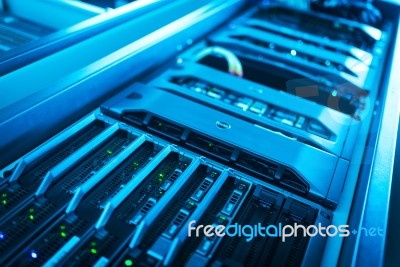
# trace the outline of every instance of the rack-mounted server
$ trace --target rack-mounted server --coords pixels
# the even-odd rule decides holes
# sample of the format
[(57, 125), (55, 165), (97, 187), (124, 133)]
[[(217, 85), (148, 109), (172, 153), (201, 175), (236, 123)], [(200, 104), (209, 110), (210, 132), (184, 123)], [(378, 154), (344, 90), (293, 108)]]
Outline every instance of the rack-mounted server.
[[(348, 162), (334, 155), (298, 141), (294, 138), (278, 133), (221, 112), (167, 92), (142, 85), (136, 84), (123, 96), (117, 97), (109, 101), (102, 106), (102, 111), (132, 125), (136, 125), (152, 133), (162, 136), (196, 151), (206, 154), (234, 167), (246, 170), (266, 181), (288, 188), (302, 195), (306, 195), (315, 201), (333, 208), (337, 205), (347, 169)], [(307, 163), (310, 158), (317, 158), (325, 164), (309, 168)], [(229, 126), (225, 128), (221, 128), (217, 123), (223, 123)], [(179, 103), (179, 105), (173, 105), (169, 103)]]
[[(187, 236), (187, 223), (193, 220), (210, 224), (220, 222), (226, 225), (239, 222), (244, 223), (243, 217), (256, 221), (261, 217), (264, 223), (289, 223), (293, 221), (327, 225), (332, 217), (331, 212), (325, 208), (206, 158), (103, 115), (96, 111), (37, 148), (2, 171), (2, 175), (7, 177), (3, 182), (1, 192), (2, 199), (1, 246), (1, 263), (7, 265), (52, 266), (62, 264), (73, 266), (104, 264), (116, 262), (144, 261), (149, 265), (174, 264), (184, 261), (205, 265), (212, 254), (217, 261), (230, 258), (224, 251), (228, 241), (208, 240), (202, 237), (191, 239)], [(286, 260), (295, 264), (315, 264), (321, 256), (324, 238), (305, 240), (300, 244), (295, 241), (291, 241), (277, 250), (303, 251), (294, 260), (288, 255)], [(265, 239), (264, 244), (253, 248), (257, 255), (276, 241)], [(312, 251), (313, 256), (304, 256), (305, 251)]]

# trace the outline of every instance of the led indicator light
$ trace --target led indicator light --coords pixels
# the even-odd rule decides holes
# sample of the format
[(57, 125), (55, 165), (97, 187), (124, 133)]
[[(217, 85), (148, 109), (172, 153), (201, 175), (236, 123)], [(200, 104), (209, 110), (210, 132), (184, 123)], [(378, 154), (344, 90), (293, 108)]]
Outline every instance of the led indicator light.
[(30, 255), (32, 256), (30, 257), (34, 259), (38, 258), (38, 254), (34, 251), (31, 251)]
[(125, 261), (125, 266), (132, 266), (133, 265), (133, 261), (129, 259), (128, 259), (126, 260)]

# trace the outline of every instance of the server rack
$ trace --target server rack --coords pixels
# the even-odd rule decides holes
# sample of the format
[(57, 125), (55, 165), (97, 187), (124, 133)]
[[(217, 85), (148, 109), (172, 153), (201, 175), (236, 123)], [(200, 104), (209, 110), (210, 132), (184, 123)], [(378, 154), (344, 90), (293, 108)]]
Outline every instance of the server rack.
[[(384, 73), (381, 80), (382, 80), (379, 92), (378, 89), (371, 89), (372, 93), (379, 101), (379, 103), (383, 103), (381, 109), (380, 105), (371, 112), (366, 120), (372, 122), (370, 131), (374, 133), (369, 135), (369, 137), (365, 136), (364, 137), (368, 144), (366, 149), (357, 147), (352, 151), (347, 150), (347, 153), (338, 153), (337, 150), (331, 148), (330, 152), (338, 154), (343, 157), (349, 159), (353, 162), (360, 162), (360, 165), (356, 166), (350, 166), (346, 176), (346, 182), (340, 196), (339, 205), (337, 209), (333, 213), (333, 219), (331, 223), (347, 222), (351, 225), (355, 225), (363, 227), (376, 227), (378, 216), (373, 215), (370, 211), (374, 205), (377, 205), (377, 199), (376, 192), (378, 192), (382, 195), (388, 196), (388, 186), (390, 186), (390, 181), (391, 177), (390, 172), (387, 171), (393, 163), (393, 158), (390, 153), (381, 152), (384, 146), (387, 152), (390, 145), (384, 145), (384, 143), (391, 144), (393, 139), (385, 139), (381, 137), (386, 131), (390, 131), (393, 135), (396, 132), (395, 127), (382, 128), (379, 130), (381, 121), (382, 125), (386, 125), (393, 121), (393, 116), (396, 116), (392, 110), (398, 110), (398, 103), (396, 102), (396, 98), (388, 98), (386, 94), (391, 94), (396, 95), (396, 87), (392, 84), (396, 84), (396, 78), (391, 72), (391, 74), (386, 70), (395, 70), (392, 65), (397, 55), (396, 49), (394, 49), (397, 43), (396, 38), (398, 38), (395, 33), (397, 32), (398, 22), (394, 19), (396, 18), (395, 14), (398, 14), (398, 9), (396, 9), (390, 4), (380, 1), (381, 9), (385, 11), (388, 16), (393, 15), (393, 28), (390, 32), (392, 33), (392, 38), (388, 43), (388, 51), (390, 51), (387, 56), (387, 64), (385, 69), (382, 68), (381, 73)], [(380, 236), (373, 240), (376, 242), (370, 242), (365, 236), (355, 235), (354, 236), (345, 240), (343, 247), (340, 243), (344, 240), (328, 239), (325, 247), (324, 254), (322, 258), (322, 264), (329, 264), (329, 260), (333, 259), (343, 264), (353, 263), (354, 264), (373, 263), (380, 264), (384, 263), (383, 252), (384, 250), (385, 236)], [(165, 133), (178, 131), (178, 136), (181, 130), (174, 125), (168, 124), (172, 121), (165, 121), (164, 118), (157, 118), (157, 116), (145, 114), (143, 117), (136, 118), (130, 121), (128, 120), (125, 122), (140, 128), (146, 132), (151, 131), (153, 134), (162, 136), (170, 142), (174, 139), (165, 134)], [(103, 105), (101, 110), (110, 116), (122, 119), (121, 114), (124, 114), (124, 107), (118, 111), (118, 106), (114, 105), (120, 101), (125, 97), (130, 100), (124, 102), (140, 102), (141, 94), (146, 102), (146, 95), (152, 95), (163, 94), (160, 90), (144, 86), (145, 89), (142, 89), (144, 93), (140, 94), (141, 90), (136, 88), (139, 87), (143, 88), (143, 85), (135, 85), (128, 89), (129, 94), (125, 93), (115, 98), (116, 100), (109, 101), (107, 104)], [(82, 253), (85, 251), (95, 249), (97, 252), (97, 248), (90, 242), (85, 243), (85, 242), (80, 243), (75, 237), (68, 242), (66, 247), (62, 249), (51, 258), (50, 263), (56, 264), (60, 259), (71, 264), (73, 256), (63, 259), (59, 256), (71, 251), (75, 253), (72, 255), (79, 255), (84, 256), (84, 254), (78, 254), (81, 252), (76, 252), (72, 247), (78, 245), (78, 250), (82, 248)], [(141, 239), (143, 234), (146, 235), (146, 229), (141, 227), (141, 231), (137, 231), (130, 244), (122, 254), (128, 256), (128, 258), (120, 257), (117, 262), (126, 263), (125, 261), (132, 262), (144, 256), (141, 251), (136, 249), (136, 242)], [(154, 74), (149, 75), (148, 78), (142, 79), (142, 82), (148, 83), (152, 86), (158, 87), (165, 91), (178, 91), (178, 89), (170, 87), (166, 89), (166, 85), (171, 85), (164, 82), (172, 76), (164, 74), (165, 69), (161, 67), (161, 70), (156, 70)], [(258, 177), (254, 178), (248, 177), (248, 180), (255, 183), (255, 191), (248, 194), (249, 195), (257, 196), (251, 198), (255, 200), (261, 191), (267, 189), (260, 189), (259, 184), (268, 188), (275, 192), (282, 192), (286, 197), (291, 195), (293, 191), (289, 190), (280, 188), (280, 186), (274, 183), (263, 181)], [(174, 254), (172, 251), (165, 254), (159, 252), (154, 243), (152, 248), (149, 243), (151, 253), (146, 254), (166, 263), (179, 263), (174, 261)], [(187, 45), (191, 46), (194, 39), (190, 38), (190, 43), (185, 37), (185, 31), (177, 32), (169, 41), (178, 45), (172, 47), (180, 51)], [(149, 219), (146, 220), (142, 227), (154, 225), (154, 218), (160, 213), (153, 210), (153, 213), (149, 213), (145, 218)], [(205, 261), (198, 255), (208, 255), (206, 254), (201, 254), (201, 250), (195, 250), (196, 252), (190, 257), (189, 262), (195, 262), (200, 263)], [(113, 68), (103, 68), (104, 72), (100, 72), (92, 78), (92, 81), (106, 77), (106, 72), (113, 73)], [(183, 89), (179, 97), (184, 98), (189, 98), (191, 102), (194, 99), (201, 99), (200, 96), (194, 96), (188, 93), (185, 93)], [(211, 140), (212, 145), (217, 145), (217, 152), (225, 153), (226, 149), (223, 145), (215, 142), (215, 140)], [(116, 66), (113, 67), (115, 72), (124, 70), (123, 65), (124, 59)], [(212, 155), (213, 149), (205, 150), (200, 151), (198, 149), (196, 153), (203, 154)], [(96, 264), (102, 265), (108, 263), (108, 258), (99, 258)], [(370, 127), (368, 122), (366, 126), (362, 125), (359, 130), (362, 136), (369, 127)], [(100, 233), (104, 226), (104, 220), (101, 220), (96, 226), (96, 228)], [(367, 258), (365, 252), (372, 244), (374, 247), (374, 253), (369, 253)], [(223, 111), (229, 110), (230, 115), (240, 113), (236, 110), (227, 108), (223, 108)], [(357, 253), (351, 254), (346, 254), (349, 248), (353, 248), (354, 246), (357, 250)], [(104, 170), (103, 174), (96, 175), (91, 181), (98, 180), (108, 171)], [(209, 100), (207, 101), (205, 97), (203, 97), (202, 103), (208, 102), (208, 106), (216, 106)], [(382, 226), (386, 224), (385, 216), (381, 216), (379, 219)], [(379, 199), (386, 204), (390, 197), (383, 197)], [(223, 245), (221, 245), (217, 255), (223, 255)], [(12, 168), (14, 165), (3, 170), (3, 176), (10, 171), (8, 168)], [(284, 128), (280, 125), (274, 124), (274, 130)], [(319, 144), (319, 149), (328, 150), (330, 149), (325, 146)], [(355, 190), (355, 200), (354, 204), (349, 200), (353, 198), (353, 190)], [(382, 161), (379, 159), (385, 159), (384, 164), (385, 167), (377, 165)], [(158, 207), (167, 207), (165, 202), (160, 202)], [(178, 57), (177, 59), (180, 66), (182, 60), (186, 57)], [(70, 75), (71, 80), (79, 80), (79, 77)], [(205, 139), (209, 143), (209, 139), (199, 138), (196, 135), (197, 141), (201, 140), (203, 142)], [(234, 8), (234, 0), (230, 3), (224, 5), (227, 9), (231, 3)], [(241, 119), (245, 120), (251, 116), (241, 115)], [(207, 133), (209, 135), (215, 135), (210, 131), (204, 130), (203, 133)], [(160, 45), (170, 44), (163, 40), (160, 41)], [(134, 110), (131, 105), (127, 104), (127, 110)], [(375, 151), (374, 144), (381, 144), (379, 148)], [(310, 203), (309, 200), (301, 199), (301, 203)], [(199, 25), (203, 26), (207, 24), (199, 20)], [(165, 50), (169, 53), (174, 54), (173, 48), (170, 50)], [(115, 198), (114, 202), (122, 203), (121, 200), (116, 200), (121, 198)], [(381, 181), (382, 177), (387, 177), (384, 184)], [(127, 46), (126, 52), (129, 53), (135, 50), (129, 50)], [(89, 190), (90, 183), (87, 183), (85, 187)], [(70, 211), (74, 209), (72, 203), (69, 208)], [(85, 85), (77, 85), (76, 89), (80, 86), (85, 89)], [(286, 133), (291, 132), (290, 128), (286, 128)], [(76, 198), (78, 199), (82, 193), (77, 193)], [(206, 95), (210, 95), (209, 91), (204, 91), (207, 93), (201, 93)], [(354, 205), (351, 213), (349, 212), (351, 205)], [(302, 263), (307, 265), (307, 263), (312, 264), (306, 260)], [(90, 84), (90, 81), (85, 80), (86, 85)], [(116, 166), (118, 164), (116, 160), (112, 166)], [(242, 6), (236, 5), (237, 11)], [(112, 121), (113, 119), (106, 117), (106, 120)], [(264, 203), (265, 206), (270, 206), (272, 204)], [(359, 221), (359, 216), (362, 216), (362, 222)], [(98, 69), (102, 69), (101, 65), (97, 65)], [(207, 200), (212, 198), (212, 194), (210, 194)], [(97, 116), (103, 116), (96, 111)], [(219, 124), (223, 127), (226, 127), (226, 124)], [(328, 135), (323, 135), (326, 141)], [(219, 162), (221, 162), (221, 159), (213, 159)], [(142, 249), (148, 249), (145, 244)], [(211, 92), (214, 93), (221, 91), (215, 90)], [(167, 68), (176, 64), (174, 63), (171, 65), (167, 66)], [(154, 202), (149, 202), (150, 207)], [(170, 58), (167, 54), (164, 58)], [(93, 144), (99, 144), (99, 142), (93, 142)], [(204, 20), (208, 22), (212, 21), (211, 19), (207, 21), (206, 19)], [(358, 143), (360, 140), (360, 136), (358, 136)], [(328, 205), (329, 210), (333, 208)], [(305, 255), (313, 256), (310, 254), (306, 253)], [(120, 193), (119, 196), (123, 196), (124, 194)], [(218, 211), (214, 211), (215, 214), (218, 214)], [(185, 41), (183, 46), (181, 41)], [(211, 85), (215, 88), (215, 83)], [(193, 145), (192, 149), (188, 147), (189, 151), (193, 149)], [(111, 164), (106, 166), (111, 168)], [(225, 177), (225, 181), (230, 180)], [(322, 206), (327, 204), (322, 202)], [(203, 16), (207, 18), (212, 18), (212, 16), (209, 17)], [(180, 39), (181, 35), (185, 38)], [(183, 70), (185, 67), (186, 62), (183, 66)], [(153, 99), (158, 97), (151, 96)], [(322, 132), (313, 132), (319, 134)], [(88, 76), (82, 75), (83, 78)], [(248, 170), (243, 172), (249, 173)], [(179, 69), (175, 73), (179, 73)], [(198, 147), (197, 143), (194, 147)], [(359, 171), (361, 175), (357, 175)], [(316, 201), (314, 198), (310, 200)], [(325, 208), (317, 208), (322, 210)], [(387, 210), (383, 213), (387, 214)], [(361, 228), (353, 228), (357, 230)], [(132, 54), (132, 58), (138, 59), (135, 58)], [(145, 140), (145, 137), (140, 138)], [(372, 172), (376, 175), (371, 175)], [(196, 25), (194, 22), (192, 26)], [(166, 141), (159, 141), (162, 143)], [(269, 195), (271, 192), (265, 194)], [(113, 255), (108, 257), (113, 257), (115, 256)], [(127, 57), (126, 60), (130, 61)], [(45, 107), (44, 104), (41, 108)], [(219, 165), (218, 164), (211, 164), (213, 165)], [(150, 47), (149, 51), (152, 51)], [(111, 59), (109, 62), (113, 62)], [(167, 79), (164, 77), (170, 77)], [(158, 92), (156, 93), (150, 93), (152, 92)], [(167, 96), (169, 93), (165, 93)], [(297, 135), (301, 135), (298, 132)], [(176, 140), (172, 142), (176, 143)], [(229, 177), (231, 176), (227, 175), (225, 176)], [(124, 191), (128, 192), (128, 189)], [(108, 210), (112, 210), (110, 207)], [(369, 218), (375, 218), (372, 220)], [(183, 236), (181, 232), (180, 236)], [(90, 246), (87, 249), (86, 246)], [(217, 263), (219, 258), (217, 257)], [(220, 9), (225, 11), (223, 8)], [(102, 65), (107, 66), (107, 64)], [(193, 152), (188, 152), (189, 154)], [(357, 187), (356, 184), (358, 180)], [(245, 204), (250, 204), (250, 202)]]

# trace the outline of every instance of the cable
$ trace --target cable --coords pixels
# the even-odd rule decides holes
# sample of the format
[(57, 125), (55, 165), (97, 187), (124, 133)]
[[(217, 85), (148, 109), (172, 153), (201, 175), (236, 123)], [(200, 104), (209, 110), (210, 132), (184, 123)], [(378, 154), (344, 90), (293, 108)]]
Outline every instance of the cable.
[(194, 55), (194, 59), (195, 61), (199, 61), (205, 57), (211, 55), (218, 55), (222, 56), (227, 60), (228, 66), (228, 70), (230, 74), (240, 77), (243, 77), (243, 70), (242, 65), (240, 61), (237, 56), (230, 51), (224, 48), (216, 46), (211, 46), (213, 47), (208, 47), (200, 51)]

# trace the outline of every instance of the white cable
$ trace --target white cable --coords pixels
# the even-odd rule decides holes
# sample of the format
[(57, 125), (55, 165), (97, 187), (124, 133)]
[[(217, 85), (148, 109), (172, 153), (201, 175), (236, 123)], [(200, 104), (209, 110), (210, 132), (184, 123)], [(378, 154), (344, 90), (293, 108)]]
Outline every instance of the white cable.
[(198, 61), (209, 55), (220, 55), (224, 57), (227, 61), (228, 65), (228, 70), (230, 74), (235, 75), (241, 77), (243, 77), (243, 70), (242, 65), (240, 61), (237, 56), (230, 51), (224, 48), (216, 46), (211, 46), (213, 47), (208, 47), (200, 51), (196, 54), (194, 56), (194, 61)]

